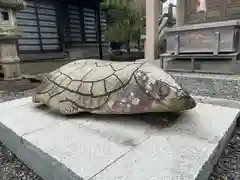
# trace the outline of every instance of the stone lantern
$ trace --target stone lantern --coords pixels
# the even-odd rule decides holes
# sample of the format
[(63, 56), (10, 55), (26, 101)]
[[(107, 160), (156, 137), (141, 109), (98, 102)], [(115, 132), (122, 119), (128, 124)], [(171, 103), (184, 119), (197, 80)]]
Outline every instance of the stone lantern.
[(24, 0), (0, 0), (0, 72), (4, 74), (4, 79), (7, 80), (15, 79), (20, 78), (20, 69), (19, 65), (20, 59), (19, 59), (16, 45), (16, 41), (21, 37), (21, 33), (19, 29), (16, 24), (16, 10), (20, 10), (24, 8), (26, 4)]

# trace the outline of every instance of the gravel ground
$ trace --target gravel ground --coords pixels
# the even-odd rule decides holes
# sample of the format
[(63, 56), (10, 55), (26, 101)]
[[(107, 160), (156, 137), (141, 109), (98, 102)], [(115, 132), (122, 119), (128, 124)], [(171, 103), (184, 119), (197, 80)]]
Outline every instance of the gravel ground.
[[(213, 171), (209, 179), (210, 180), (240, 180), (240, 127), (237, 127), (228, 145), (225, 149)], [(0, 142), (0, 179), (3, 180), (43, 180), (37, 175), (23, 163), (7, 148)], [(24, 97), (31, 95), (31, 89), (30, 91), (5, 93), (0, 93), (0, 103), (6, 101)]]

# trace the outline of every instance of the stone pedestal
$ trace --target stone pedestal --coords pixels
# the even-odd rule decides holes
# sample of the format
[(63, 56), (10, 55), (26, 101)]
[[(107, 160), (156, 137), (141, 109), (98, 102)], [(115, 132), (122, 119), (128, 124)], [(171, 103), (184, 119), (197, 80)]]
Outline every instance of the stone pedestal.
[[(238, 33), (240, 30), (240, 20), (231, 20), (227, 21), (224, 21), (208, 23), (195, 24), (191, 25), (183, 25), (171, 28), (165, 30), (167, 39), (167, 53), (175, 53), (175, 50), (182, 54), (191, 53), (211, 53), (216, 55), (218, 53), (240, 53), (240, 39)], [(178, 44), (178, 47), (175, 45)], [(180, 37), (178, 38), (175, 37)]]
[(19, 10), (24, 8), (26, 4), (24, 0), (0, 0), (0, 65), (0, 69), (4, 75), (4, 80), (11, 80), (13, 79), (20, 78), (20, 69), (19, 64), (20, 60), (18, 56), (17, 48), (16, 47), (16, 43), (17, 39), (21, 36), (21, 32), (20, 31), (16, 26), (16, 19), (15, 10)]
[(239, 115), (239, 109), (225, 107), (208, 104), (198, 103), (197, 107), (191, 110), (169, 119), (168, 123), (160, 114), (156, 116), (143, 116), (145, 115), (133, 116), (83, 115), (73, 117), (57, 116), (47, 110), (33, 105), (31, 97), (22, 99), (0, 103), (0, 140), (6, 146), (21, 160), (45, 180), (85, 180), (89, 179), (100, 180), (207, 180), (209, 175), (232, 134), (237, 122)]
[(2, 66), (4, 77), (5, 80), (16, 79), (16, 78), (20, 78), (20, 69), (19, 65), (20, 59), (19, 59), (16, 47), (16, 42), (12, 40), (13, 41), (6, 41), (0, 42), (0, 61)]

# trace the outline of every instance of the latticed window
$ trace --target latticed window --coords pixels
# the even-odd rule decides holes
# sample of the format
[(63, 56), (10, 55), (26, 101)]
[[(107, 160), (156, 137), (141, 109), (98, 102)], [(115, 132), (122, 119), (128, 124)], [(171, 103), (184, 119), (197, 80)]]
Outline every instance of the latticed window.
[(65, 32), (64, 36), (65, 38), (65, 43), (67, 47), (76, 47), (80, 46), (83, 41), (82, 26), (81, 12), (81, 8), (77, 5), (68, 4), (67, 7), (67, 18)]
[[(76, 48), (81, 46), (87, 43), (96, 43), (98, 40), (97, 34), (97, 30), (96, 13), (94, 9), (89, 8), (85, 8), (80, 4), (74, 4), (66, 2), (62, 4), (54, 2), (36, 1), (29, 0), (25, 9), (20, 11), (16, 13), (17, 22), (18, 26), (23, 30), (23, 36), (18, 41), (18, 46), (20, 53), (48, 51), (60, 51), (64, 45), (68, 48)], [(106, 13), (101, 12), (101, 21), (101, 28), (103, 31), (106, 27)], [(3, 18), (7, 18), (7, 14), (2, 14)], [(102, 32), (102, 40), (104, 38)], [(57, 22), (58, 19), (62, 22)]]
[(16, 15), (17, 21), (18, 26), (22, 29), (24, 33), (22, 38), (18, 40), (19, 50), (23, 52), (26, 51), (55, 51), (60, 49), (59, 34), (58, 34), (56, 9), (54, 5), (51, 3), (45, 2), (31, 1), (27, 1), (27, 7), (23, 10), (19, 11)]

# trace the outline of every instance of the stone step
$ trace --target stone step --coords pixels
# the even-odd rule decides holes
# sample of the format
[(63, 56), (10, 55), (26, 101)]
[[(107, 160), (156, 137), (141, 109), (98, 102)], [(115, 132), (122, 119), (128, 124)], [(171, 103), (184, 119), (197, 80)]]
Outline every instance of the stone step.
[[(217, 59), (207, 59), (201, 60), (197, 59), (196, 61), (195, 59), (195, 72), (201, 73), (202, 72), (206, 73), (225, 74), (231, 74), (235, 73), (236, 74), (240, 74), (240, 62), (239, 60), (236, 62), (234, 72), (232, 72), (232, 60), (226, 59), (221, 59), (223, 60)], [(192, 68), (191, 59), (178, 59), (168, 58), (164, 58), (164, 70), (168, 71), (183, 72), (191, 72), (192, 70)], [(160, 67), (162, 67), (160, 60), (161, 59), (156, 59), (158, 60), (150, 61), (154, 64)], [(147, 61), (144, 59), (138, 59), (141, 61)]]
[(67, 117), (52, 114), (46, 109), (37, 107), (31, 102), (31, 98), (25, 98), (0, 104), (0, 140), (8, 147), (25, 163), (45, 180), (116, 180), (133, 180), (160, 179), (165, 180), (170, 179), (177, 180), (181, 179), (188, 180), (206, 180), (232, 133), (236, 125), (237, 119), (239, 115), (239, 109), (201, 103), (195, 108), (178, 116), (163, 116), (159, 114), (155, 116), (147, 115), (139, 115), (117, 116), (79, 114), (79, 116)]
[[(211, 60), (207, 59), (208, 60), (195, 60), (195, 70), (200, 71), (208, 72), (213, 73), (221, 73), (232, 74), (232, 67), (231, 60), (225, 60), (227, 59), (222, 60), (218, 60), (212, 59)], [(169, 70), (190, 71), (192, 70), (191, 59), (186, 60), (182, 59), (176, 59), (178, 60), (172, 59), (167, 60), (167, 58), (164, 64), (164, 69)], [(240, 66), (239, 62), (238, 62), (235, 69), (236, 69), (235, 73), (240, 73)]]

